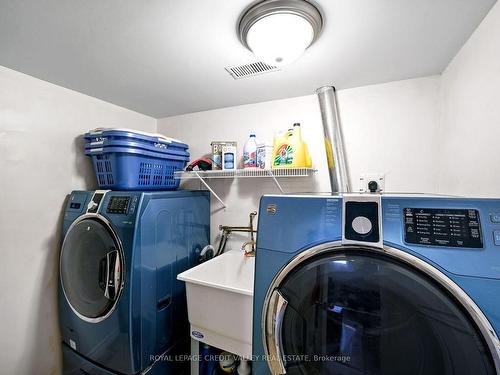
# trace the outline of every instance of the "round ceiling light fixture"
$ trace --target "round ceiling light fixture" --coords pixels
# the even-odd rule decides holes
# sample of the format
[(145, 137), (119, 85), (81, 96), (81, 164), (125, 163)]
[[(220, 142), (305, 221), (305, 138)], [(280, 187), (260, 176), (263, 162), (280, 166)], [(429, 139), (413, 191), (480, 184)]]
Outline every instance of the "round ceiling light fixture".
[(319, 36), (323, 25), (323, 20), (320, 12), (317, 7), (305, 0), (265, 0), (252, 6), (242, 14), (238, 24), (238, 32), (241, 43), (255, 54), (261, 60), (270, 65), (279, 66), (287, 65), (296, 61)]

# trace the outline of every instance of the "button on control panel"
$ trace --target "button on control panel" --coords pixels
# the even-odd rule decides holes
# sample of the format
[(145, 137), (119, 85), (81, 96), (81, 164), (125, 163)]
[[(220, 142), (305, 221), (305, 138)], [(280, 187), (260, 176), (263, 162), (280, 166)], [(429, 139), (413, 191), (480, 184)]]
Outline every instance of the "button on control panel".
[(500, 213), (490, 213), (490, 220), (491, 222), (496, 224), (500, 224)]
[(115, 196), (110, 198), (110, 200), (107, 207), (107, 213), (116, 214), (127, 214), (128, 209), (130, 200), (130, 197), (126, 196)]
[(357, 216), (352, 222), (352, 227), (356, 233), (360, 234), (361, 235), (365, 235), (369, 233), (372, 229), (372, 227), (373, 227), (371, 222), (367, 217), (363, 216)]
[(497, 246), (500, 246), (500, 230), (495, 230), (493, 233), (494, 240), (494, 244)]

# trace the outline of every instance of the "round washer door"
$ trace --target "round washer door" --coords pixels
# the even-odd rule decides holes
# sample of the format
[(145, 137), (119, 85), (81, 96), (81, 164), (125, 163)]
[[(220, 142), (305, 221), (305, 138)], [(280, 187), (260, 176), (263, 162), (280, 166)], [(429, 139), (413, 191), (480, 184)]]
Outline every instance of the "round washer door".
[(491, 326), (482, 330), (456, 297), (434, 279), (414, 266), (378, 251), (351, 248), (345, 249), (340, 248), (336, 251), (327, 251), (300, 261), (294, 267), (286, 267), (270, 289), (264, 305), (263, 338), (269, 365), (273, 374), (310, 375), (352, 375), (356, 374), (407, 375), (467, 375), (496, 374), (498, 351), (492, 352), (490, 339), (484, 334)]
[(62, 288), (67, 301), (75, 313), (84, 320), (91, 322), (98, 322), (104, 320), (114, 310), (119, 298), (123, 282), (123, 254), (119, 240), (109, 224), (105, 219), (98, 216), (88, 217), (74, 223), (68, 231), (64, 240), (61, 252), (60, 265), (60, 273)]

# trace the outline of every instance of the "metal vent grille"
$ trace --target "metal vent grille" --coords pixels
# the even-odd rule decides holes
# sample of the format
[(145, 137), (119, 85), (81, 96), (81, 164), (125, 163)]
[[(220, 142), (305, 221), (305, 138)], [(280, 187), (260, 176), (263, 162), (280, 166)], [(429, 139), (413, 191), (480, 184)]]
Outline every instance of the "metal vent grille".
[(269, 65), (263, 62), (257, 62), (244, 65), (229, 67), (225, 68), (228, 73), (235, 79), (239, 79), (258, 75), (269, 72), (277, 71), (281, 70), (275, 66)]

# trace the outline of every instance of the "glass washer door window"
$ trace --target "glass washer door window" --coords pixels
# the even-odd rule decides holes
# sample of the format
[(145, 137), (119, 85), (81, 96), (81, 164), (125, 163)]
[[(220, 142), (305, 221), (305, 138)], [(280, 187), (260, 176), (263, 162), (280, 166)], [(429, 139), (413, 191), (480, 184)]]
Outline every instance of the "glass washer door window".
[(81, 220), (72, 226), (64, 239), (60, 262), (61, 281), (63, 290), (67, 300), (73, 309), (81, 318), (92, 321), (105, 317), (114, 307), (117, 302), (122, 284), (122, 265), (123, 258), (121, 249), (111, 229), (108, 224), (96, 217)]
[(482, 335), (469, 316), (449, 293), (424, 274), (405, 264), (384, 255), (365, 252), (350, 252), (346, 253), (330, 253), (313, 257), (293, 269), (276, 291), (284, 298), (280, 304), (282, 312), (280, 320), (281, 330), (277, 334), (282, 350), (286, 374), (297, 375), (352, 375), (356, 374), (405, 375), (467, 375), (496, 374), (494, 361)]

